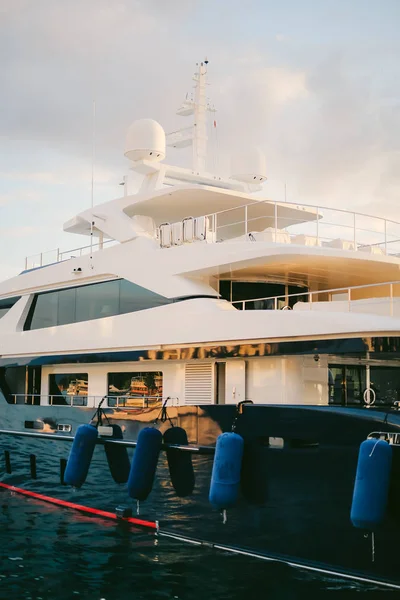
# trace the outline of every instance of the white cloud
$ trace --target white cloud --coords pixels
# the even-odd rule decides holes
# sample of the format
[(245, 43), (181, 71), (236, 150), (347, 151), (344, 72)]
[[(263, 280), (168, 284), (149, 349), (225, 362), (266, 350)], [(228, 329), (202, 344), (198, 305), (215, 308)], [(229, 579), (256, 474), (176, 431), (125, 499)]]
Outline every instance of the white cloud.
[(43, 202), (43, 195), (36, 191), (33, 191), (29, 189), (18, 189), (11, 192), (5, 193), (0, 195), (0, 205), (10, 205), (22, 202), (34, 203)]
[(25, 225), (20, 225), (22, 226), (18, 226), (2, 227), (0, 229), (0, 236), (14, 239), (17, 238), (23, 238), (33, 234), (37, 234), (41, 231), (38, 227)]
[[(344, 47), (341, 40), (323, 39), (324, 27), (294, 37), (283, 22), (284, 32), (269, 33), (270, 46), (251, 38), (260, 16), (243, 7), (243, 35), (228, 35), (223, 25), (212, 31), (212, 2), (140, 0), (110, 2), (106, 0), (71, 0), (66, 3), (43, 0), (39, 4), (26, 0), (3, 0), (6, 9), (2, 16), (3, 30), (0, 36), (0, 58), (4, 63), (0, 125), (3, 136), (4, 157), (1, 164), (17, 160), (28, 139), (32, 148), (46, 149), (46, 157), (31, 156), (15, 169), (2, 167), (4, 180), (32, 184), (35, 195), (40, 189), (50, 193), (52, 186), (66, 190), (79, 186), (80, 196), (70, 206), (71, 210), (87, 201), (90, 184), (92, 130), (92, 99), (96, 96), (96, 187), (103, 195), (117, 196), (122, 191), (117, 186), (128, 164), (122, 155), (125, 131), (132, 119), (149, 116), (158, 119), (168, 131), (183, 126), (187, 123), (173, 114), (191, 85), (194, 62), (207, 52), (210, 59), (210, 96), (217, 106), (219, 150), (226, 165), (235, 142), (239, 146), (255, 144), (263, 146), (267, 154), (269, 178), (287, 181), (288, 199), (314, 203), (348, 207), (376, 206), (380, 211), (395, 204), (400, 184), (399, 154), (400, 104), (400, 80), (391, 69), (399, 46), (377, 48), (377, 41)], [(10, 140), (17, 140), (14, 158), (8, 155)], [(58, 156), (58, 164), (46, 164), (50, 153)], [(60, 206), (55, 203), (53, 222), (60, 217)], [(7, 202), (7, 192), (0, 197)]]
[[(64, 185), (68, 183), (78, 184), (83, 183), (90, 185), (91, 179), (91, 166), (73, 165), (71, 167), (65, 166), (62, 168), (57, 167), (52, 171), (45, 172), (35, 171), (27, 171), (20, 167), (20, 169), (0, 172), (0, 178), (16, 181), (29, 182), (45, 186)], [(96, 185), (107, 184), (118, 180), (118, 173), (109, 169), (95, 167), (95, 177)], [(7, 199), (16, 199), (39, 200), (40, 198), (38, 191), (19, 190), (9, 194), (2, 196)]]
[(1, 264), (0, 265), (0, 281), (3, 281), (12, 277), (16, 276), (20, 273), (22, 269), (17, 267), (13, 265), (8, 265), (3, 263)]

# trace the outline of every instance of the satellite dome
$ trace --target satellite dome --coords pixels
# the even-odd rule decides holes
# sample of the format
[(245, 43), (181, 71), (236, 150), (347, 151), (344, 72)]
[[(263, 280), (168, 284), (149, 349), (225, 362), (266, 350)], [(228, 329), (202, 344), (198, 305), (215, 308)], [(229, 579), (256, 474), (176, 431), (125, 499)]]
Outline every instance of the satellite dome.
[(133, 122), (128, 129), (126, 139), (125, 150), (124, 155), (132, 161), (148, 160), (149, 161), (159, 162), (165, 158), (166, 144), (165, 133), (163, 128), (157, 121), (150, 119), (141, 119)]
[(266, 172), (266, 162), (264, 154), (257, 148), (243, 149), (240, 153), (233, 155), (231, 163), (231, 169), (232, 173), (231, 178), (248, 184), (259, 184), (263, 182), (267, 179)]

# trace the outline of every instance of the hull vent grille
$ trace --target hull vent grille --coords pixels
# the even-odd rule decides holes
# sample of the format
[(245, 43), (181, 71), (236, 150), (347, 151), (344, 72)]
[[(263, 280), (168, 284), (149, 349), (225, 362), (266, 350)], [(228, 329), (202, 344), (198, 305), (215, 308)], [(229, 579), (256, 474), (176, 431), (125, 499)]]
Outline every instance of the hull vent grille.
[(214, 367), (213, 363), (185, 364), (185, 405), (210, 404), (214, 403)]

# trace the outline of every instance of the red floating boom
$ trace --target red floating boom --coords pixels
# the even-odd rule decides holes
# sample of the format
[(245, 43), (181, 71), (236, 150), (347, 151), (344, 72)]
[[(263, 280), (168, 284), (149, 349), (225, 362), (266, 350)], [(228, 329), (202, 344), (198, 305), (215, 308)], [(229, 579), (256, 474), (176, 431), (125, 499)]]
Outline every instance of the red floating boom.
[(122, 520), (131, 524), (151, 529), (158, 530), (158, 523), (154, 521), (149, 521), (132, 517), (120, 518), (114, 513), (97, 509), (74, 503), (56, 498), (44, 495), (24, 489), (20, 488), (0, 482), (0, 487), (9, 491), (27, 496), (43, 502), (51, 503), (51, 504), (79, 511), (107, 519), (118, 520)]

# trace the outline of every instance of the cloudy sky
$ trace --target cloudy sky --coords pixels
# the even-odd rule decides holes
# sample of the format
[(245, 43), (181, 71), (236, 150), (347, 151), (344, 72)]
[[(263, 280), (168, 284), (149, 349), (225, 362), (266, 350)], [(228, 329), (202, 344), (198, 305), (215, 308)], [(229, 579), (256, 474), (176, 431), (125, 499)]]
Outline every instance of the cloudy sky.
[(196, 61), (209, 57), (209, 95), (217, 108), (219, 164), (222, 170), (233, 145), (245, 146), (256, 143), (266, 151), (269, 180), (265, 187), (266, 197), (282, 200), (285, 180), (288, 200), (311, 204), (330, 205), (400, 219), (400, 72), (399, 0), (199, 0), (0, 0), (0, 280), (20, 272), (25, 255), (57, 247), (67, 248), (82, 244), (81, 238), (62, 233), (62, 223), (90, 205), (92, 134), (92, 101), (96, 99), (96, 120), (95, 203), (121, 195), (119, 184), (128, 166), (123, 154), (125, 131), (134, 118), (155, 117), (168, 131), (188, 124), (174, 114), (189, 89)]

